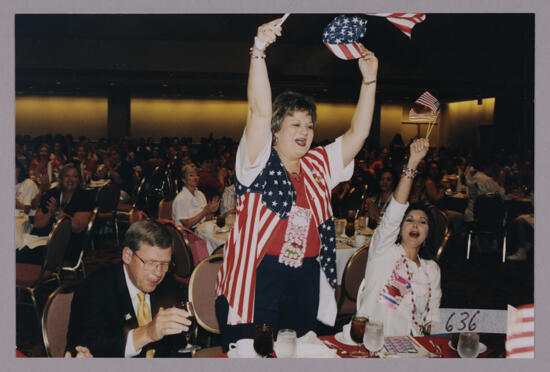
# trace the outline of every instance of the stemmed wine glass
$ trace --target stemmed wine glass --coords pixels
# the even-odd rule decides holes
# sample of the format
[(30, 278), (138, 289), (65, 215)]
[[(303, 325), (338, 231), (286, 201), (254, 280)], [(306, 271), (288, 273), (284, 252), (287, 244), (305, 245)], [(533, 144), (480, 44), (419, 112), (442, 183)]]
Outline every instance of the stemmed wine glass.
[(260, 355), (264, 358), (270, 356), (273, 351), (274, 344), (272, 327), (263, 323), (262, 325), (257, 325), (255, 329), (253, 346), (256, 353)]
[(191, 343), (191, 338), (192, 334), (194, 334), (197, 327), (197, 323), (194, 309), (193, 305), (191, 301), (181, 301), (176, 304), (176, 307), (187, 311), (191, 315), (187, 318), (192, 322), (189, 326), (189, 330), (184, 334), (186, 343), (185, 347), (178, 350), (178, 353), (191, 353), (196, 350), (200, 349), (200, 347)]
[(368, 322), (368, 318), (364, 316), (354, 315), (351, 320), (350, 333), (351, 339), (358, 345), (358, 349), (350, 353), (351, 357), (355, 355), (359, 356), (363, 355), (363, 351), (361, 351), (361, 346), (363, 343), (364, 334), (366, 325)]
[(384, 344), (384, 336), (383, 323), (373, 322), (368, 322), (365, 327), (364, 339), (363, 341), (366, 348), (369, 352), (369, 356), (372, 356), (382, 348)]

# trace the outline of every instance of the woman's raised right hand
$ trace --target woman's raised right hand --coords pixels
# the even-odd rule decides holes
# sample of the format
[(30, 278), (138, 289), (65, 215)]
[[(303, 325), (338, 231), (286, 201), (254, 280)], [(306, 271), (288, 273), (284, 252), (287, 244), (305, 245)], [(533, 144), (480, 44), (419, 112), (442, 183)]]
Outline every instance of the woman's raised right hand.
[(281, 17), (264, 24), (258, 27), (258, 29), (256, 37), (262, 42), (267, 44), (262, 51), (268, 46), (276, 41), (277, 37), (281, 35), (282, 27), (277, 25), (282, 21), (282, 17)]

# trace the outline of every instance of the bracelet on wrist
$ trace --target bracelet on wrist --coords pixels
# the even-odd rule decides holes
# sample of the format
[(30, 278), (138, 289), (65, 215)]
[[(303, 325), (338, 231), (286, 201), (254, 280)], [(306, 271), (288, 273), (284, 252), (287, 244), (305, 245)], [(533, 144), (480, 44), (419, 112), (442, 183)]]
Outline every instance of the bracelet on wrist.
[(364, 81), (363, 79), (362, 84), (367, 85), (369, 85), (374, 83), (378, 80), (375, 79), (370, 81)]
[(419, 172), (415, 169), (409, 168), (407, 166), (403, 166), (402, 172), (406, 177), (410, 179), (414, 179), (418, 173)]
[(250, 48), (249, 56), (250, 54), (251, 58), (258, 59), (265, 59), (265, 54), (259, 55), (254, 54), (253, 49), (254, 48)]

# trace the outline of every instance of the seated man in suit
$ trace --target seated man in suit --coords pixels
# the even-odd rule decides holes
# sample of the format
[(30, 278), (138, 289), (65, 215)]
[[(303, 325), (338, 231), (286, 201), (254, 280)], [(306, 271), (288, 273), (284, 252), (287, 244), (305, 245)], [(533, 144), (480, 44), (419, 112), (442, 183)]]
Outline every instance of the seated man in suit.
[(114, 264), (89, 276), (76, 290), (72, 303), (70, 321), (67, 337), (67, 350), (73, 350), (77, 345), (87, 347), (92, 355), (96, 357), (170, 356), (184, 345), (184, 336), (179, 334), (187, 331), (190, 324), (189, 315), (185, 310), (174, 307), (182, 292), (172, 278), (164, 276), (171, 265), (172, 247), (172, 238), (166, 227), (156, 221), (144, 220), (132, 224), (126, 234), (124, 247), (122, 251), (122, 263)]

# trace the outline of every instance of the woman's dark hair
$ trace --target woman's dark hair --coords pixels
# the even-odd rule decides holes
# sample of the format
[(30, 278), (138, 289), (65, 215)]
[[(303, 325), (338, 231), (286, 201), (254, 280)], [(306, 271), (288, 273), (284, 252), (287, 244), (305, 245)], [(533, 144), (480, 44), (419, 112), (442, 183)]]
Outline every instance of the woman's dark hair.
[[(433, 233), (433, 218), (432, 213), (428, 205), (419, 201), (418, 203), (411, 203), (405, 212), (401, 225), (402, 225), (406, 218), (409, 213), (413, 210), (421, 210), (427, 215), (428, 219), (428, 234), (426, 238), (422, 244), (419, 251), (419, 257), (425, 259), (434, 259), (435, 256), (432, 238)], [(395, 243), (397, 244), (401, 243), (402, 238), (400, 233)]]
[(385, 167), (377, 171), (377, 184), (379, 185), (382, 178), (382, 175), (385, 173), (390, 173), (390, 174), (392, 178), (392, 189), (394, 189), (396, 185), (396, 182), (397, 178), (393, 169), (388, 167)]
[(273, 103), (271, 127), (272, 133), (277, 133), (281, 128), (282, 123), (285, 117), (296, 111), (306, 111), (311, 117), (314, 124), (317, 118), (316, 113), (316, 106), (312, 98), (292, 91), (286, 91), (276, 97)]
[(16, 168), (19, 168), (20, 170), (18, 179), (16, 180), (18, 184), (19, 183), (23, 181), (27, 178), (28, 178), (28, 173), (25, 167), (21, 161), (17, 159), (16, 160)]

